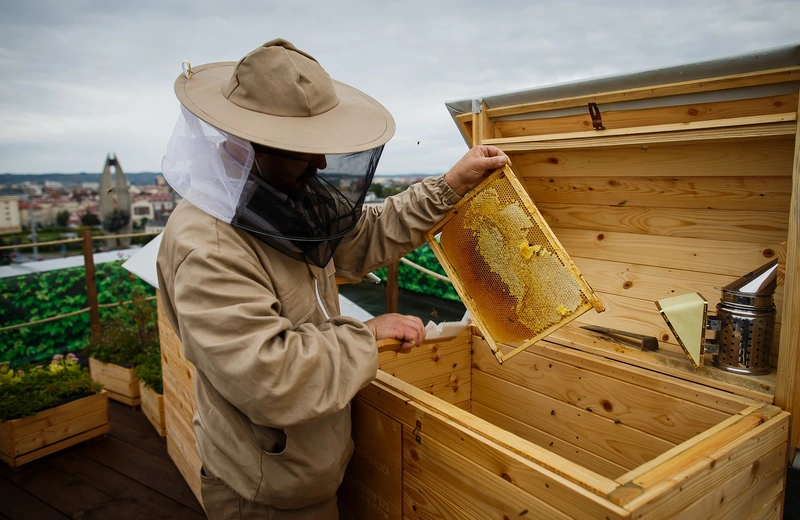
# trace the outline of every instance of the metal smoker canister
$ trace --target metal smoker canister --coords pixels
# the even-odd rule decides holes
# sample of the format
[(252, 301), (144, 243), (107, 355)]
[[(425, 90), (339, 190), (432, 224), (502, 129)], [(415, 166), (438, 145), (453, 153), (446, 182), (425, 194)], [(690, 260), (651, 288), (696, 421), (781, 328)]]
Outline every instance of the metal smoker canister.
[(716, 317), (709, 320), (718, 331), (717, 336), (718, 351), (713, 359), (714, 365), (724, 370), (742, 374), (766, 374), (771, 371), (770, 358), (776, 312), (773, 297), (777, 282), (777, 259), (746, 275), (721, 289), (721, 300), (717, 305)]

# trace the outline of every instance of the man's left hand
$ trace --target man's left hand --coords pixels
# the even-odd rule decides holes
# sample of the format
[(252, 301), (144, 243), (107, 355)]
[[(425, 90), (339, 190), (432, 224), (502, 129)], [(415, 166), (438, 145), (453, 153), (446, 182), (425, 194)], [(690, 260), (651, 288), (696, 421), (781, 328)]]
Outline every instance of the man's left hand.
[(469, 150), (445, 175), (445, 180), (448, 184), (458, 195), (462, 196), (475, 187), (491, 172), (506, 165), (509, 161), (508, 156), (497, 147), (489, 145), (478, 145)]

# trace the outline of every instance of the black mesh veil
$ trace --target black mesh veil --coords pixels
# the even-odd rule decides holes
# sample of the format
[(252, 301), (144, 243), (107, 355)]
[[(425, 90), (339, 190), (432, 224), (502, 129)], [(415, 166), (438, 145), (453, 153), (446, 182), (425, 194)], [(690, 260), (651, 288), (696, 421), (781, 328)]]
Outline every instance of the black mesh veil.
[(321, 267), (327, 265), (337, 247), (345, 235), (354, 228), (361, 214), (362, 207), (384, 146), (360, 152), (344, 154), (312, 155), (265, 148), (255, 145), (254, 167), (244, 187), (231, 224), (243, 229), (279, 251), (295, 259)]

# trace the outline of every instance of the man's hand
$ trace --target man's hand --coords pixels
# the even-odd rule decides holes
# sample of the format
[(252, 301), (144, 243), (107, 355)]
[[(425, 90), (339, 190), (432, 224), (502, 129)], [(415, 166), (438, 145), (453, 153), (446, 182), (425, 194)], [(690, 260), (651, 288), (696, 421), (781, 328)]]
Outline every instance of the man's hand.
[(482, 181), (486, 175), (492, 171), (502, 167), (509, 162), (507, 155), (497, 147), (489, 145), (478, 145), (469, 150), (450, 171), (445, 174), (445, 179), (448, 184), (458, 195), (463, 196)]
[(388, 339), (395, 339), (403, 341), (399, 352), (407, 352), (414, 346), (418, 345), (425, 339), (426, 333), (422, 320), (414, 316), (393, 313), (382, 315), (364, 322), (370, 329), (377, 340)]

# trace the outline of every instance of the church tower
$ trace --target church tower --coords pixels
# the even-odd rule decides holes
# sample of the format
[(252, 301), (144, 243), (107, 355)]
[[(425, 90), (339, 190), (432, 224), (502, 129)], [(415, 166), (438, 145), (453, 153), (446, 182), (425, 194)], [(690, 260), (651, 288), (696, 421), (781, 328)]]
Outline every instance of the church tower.
[[(106, 160), (100, 180), (99, 194), (100, 200), (100, 218), (105, 234), (129, 234), (131, 230), (131, 202), (129, 185), (116, 155), (108, 154)], [(126, 247), (130, 245), (130, 238), (122, 238), (119, 246)], [(113, 245), (114, 239), (108, 241), (109, 248)], [(114, 176), (112, 185), (112, 166), (114, 170)]]

